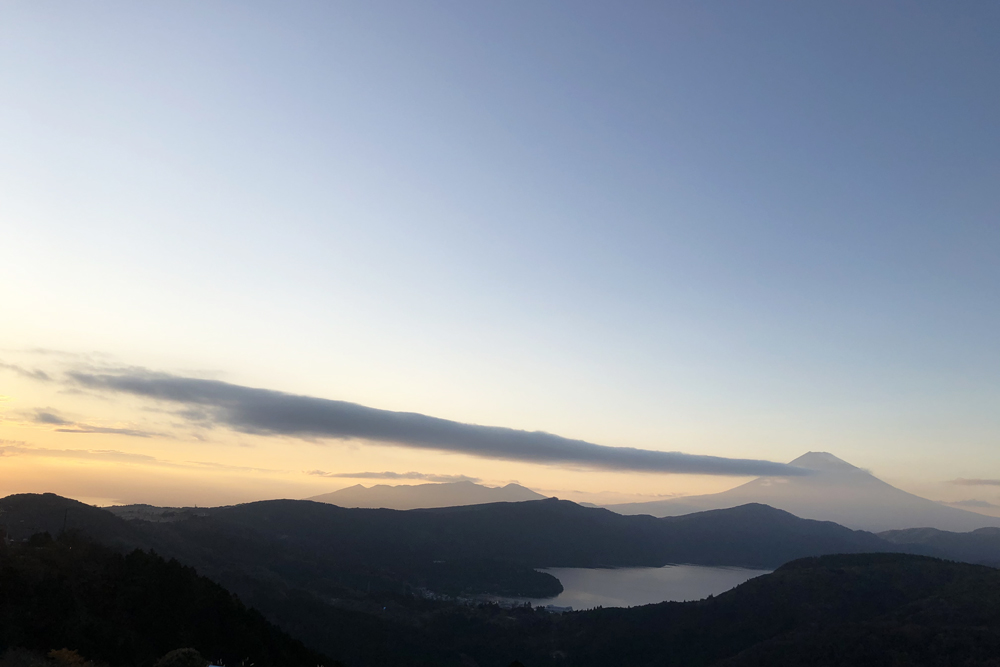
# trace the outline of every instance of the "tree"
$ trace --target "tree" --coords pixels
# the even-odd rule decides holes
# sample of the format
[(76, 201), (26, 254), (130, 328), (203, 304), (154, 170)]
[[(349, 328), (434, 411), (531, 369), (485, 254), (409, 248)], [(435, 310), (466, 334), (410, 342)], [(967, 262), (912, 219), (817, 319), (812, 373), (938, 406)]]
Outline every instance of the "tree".
[(180, 648), (169, 652), (161, 658), (155, 663), (154, 667), (208, 667), (209, 663), (195, 648)]

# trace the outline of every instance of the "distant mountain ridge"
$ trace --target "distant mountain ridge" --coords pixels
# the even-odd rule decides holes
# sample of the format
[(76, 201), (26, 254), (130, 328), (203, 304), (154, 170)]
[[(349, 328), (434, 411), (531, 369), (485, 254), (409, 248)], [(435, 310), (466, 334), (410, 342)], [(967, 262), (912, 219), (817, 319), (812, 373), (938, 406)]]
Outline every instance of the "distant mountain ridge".
[(467, 481), (446, 483), (431, 483), (415, 485), (377, 485), (366, 487), (360, 484), (333, 492), (312, 497), (307, 500), (332, 504), (347, 508), (380, 508), (402, 510), (476, 505), (500, 502), (520, 502), (532, 500), (540, 500), (546, 497), (525, 487), (512, 483), (502, 487), (490, 487)]
[(800, 519), (787, 512), (758, 504), (662, 519), (645, 516), (625, 516), (600, 508), (586, 508), (569, 501), (554, 499), (413, 510), (353, 509), (310, 501), (278, 500), (199, 510), (173, 522), (123, 520), (108, 511), (50, 494), (23, 494), (0, 499), (11, 537), (18, 540), (42, 529), (56, 534), (68, 519), (68, 527), (120, 548), (153, 548), (209, 573), (234, 570), (241, 563), (278, 562), (287, 555), (290, 568), (278, 568), (299, 577), (313, 561), (316, 568), (343, 571), (381, 572), (379, 576), (428, 578), (470, 562), (510, 563), (527, 569), (551, 567), (657, 566), (674, 563), (773, 568), (794, 558), (827, 553), (852, 553), (896, 550), (896, 546), (864, 531), (854, 531), (829, 522)]
[(958, 532), (944, 531), (932, 528), (918, 528), (888, 531), (877, 534), (881, 539), (900, 545), (904, 548), (911, 548), (915, 545), (924, 545), (934, 552), (955, 560), (995, 567), (1000, 567), (1000, 527), (987, 527), (968, 532)]
[(650, 502), (606, 505), (608, 509), (626, 515), (643, 514), (664, 517), (738, 506), (750, 503), (760, 503), (788, 511), (799, 517), (834, 522), (850, 528), (876, 532), (923, 527), (962, 532), (987, 527), (1000, 527), (1000, 518), (988, 516), (946, 505), (911, 494), (880, 480), (870, 473), (826, 452), (809, 452), (789, 464), (811, 470), (814, 474), (797, 477), (761, 477), (725, 492)]

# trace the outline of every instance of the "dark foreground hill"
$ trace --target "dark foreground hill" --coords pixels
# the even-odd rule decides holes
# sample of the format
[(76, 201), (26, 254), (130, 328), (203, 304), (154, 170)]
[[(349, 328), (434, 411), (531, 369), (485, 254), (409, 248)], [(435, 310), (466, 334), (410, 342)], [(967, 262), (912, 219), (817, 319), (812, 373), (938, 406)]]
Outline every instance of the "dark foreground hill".
[(0, 548), (0, 653), (14, 647), (44, 652), (66, 648), (76, 650), (83, 658), (118, 665), (148, 666), (173, 649), (194, 648), (217, 664), (313, 667), (334, 662), (307, 648), (266, 621), (259, 613), (247, 609), (225, 589), (174, 561), (168, 562), (154, 554), (138, 551), (122, 555), (66, 533), (59, 541), (42, 532), (26, 542)]
[(699, 667), (713, 665), (732, 667), (802, 665), (822, 667), (1000, 665), (1000, 570), (901, 554), (833, 555), (796, 561), (716, 597), (697, 602), (661, 604), (629, 609), (602, 609), (556, 617), (548, 627), (538, 629), (520, 661), (528, 667), (560, 665), (578, 667), (607, 665)]
[[(387, 665), (508, 667), (515, 659), (527, 667), (594, 667), (606, 665), (710, 667), (787, 666), (995, 666), (1000, 664), (1000, 570), (902, 554), (859, 554), (800, 559), (714, 598), (688, 603), (666, 603), (628, 609), (602, 609), (558, 615), (524, 607), (506, 609), (490, 604), (471, 606), (429, 602), (408, 609), (406, 616), (341, 611), (334, 628), (338, 653), (352, 665)], [(140, 551), (122, 556), (68, 536), (59, 541), (37, 536), (0, 554), (0, 650), (15, 645), (45, 651), (54, 648), (73, 648), (86, 658), (118, 665), (147, 666), (173, 648), (190, 645), (219, 664), (312, 666), (332, 663), (287, 637), (220, 588), (184, 567)]]
[[(760, 504), (663, 519), (621, 515), (553, 499), (537, 501), (409, 511), (350, 509), (306, 501), (270, 501), (230, 507), (159, 513), (157, 521), (125, 521), (108, 512), (54, 496), (21, 495), (0, 500), (1, 515), (17, 539), (21, 525), (57, 530), (63, 525), (86, 532), (91, 528), (110, 544), (137, 544), (178, 560), (228, 588), (278, 626), (315, 649), (351, 665), (461, 664), (463, 654), (481, 665), (506, 665), (521, 655), (545, 665), (547, 651), (582, 652), (573, 636), (614, 636), (645, 617), (637, 611), (617, 630), (617, 614), (636, 610), (605, 610), (599, 614), (601, 629), (563, 625), (579, 615), (557, 617), (529, 609), (508, 610), (469, 602), (478, 593), (545, 597), (562, 589), (555, 577), (535, 570), (542, 567), (657, 566), (674, 562), (771, 568), (801, 557), (827, 554), (919, 550), (933, 554), (933, 545), (893, 544), (868, 533), (825, 522), (804, 520)], [(736, 623), (744, 608), (733, 607), (728, 623)], [(724, 640), (714, 635), (705, 635), (706, 647)], [(461, 597), (465, 604), (440, 598), (440, 594)], [(810, 604), (826, 604), (820, 596)], [(551, 648), (558, 636), (561, 648)]]
[(445, 610), (421, 615), (419, 630), (422, 643), (411, 645), (406, 658), (396, 662), (368, 655), (367, 665), (397, 664), (507, 667), (515, 659), (526, 667), (604, 667), (611, 664), (635, 667), (937, 667), (1000, 665), (1000, 570), (905, 554), (854, 554), (797, 560), (721, 595), (697, 602), (669, 603), (626, 609), (602, 609), (558, 615), (523, 608), (506, 610), (491, 606), (462, 610)]

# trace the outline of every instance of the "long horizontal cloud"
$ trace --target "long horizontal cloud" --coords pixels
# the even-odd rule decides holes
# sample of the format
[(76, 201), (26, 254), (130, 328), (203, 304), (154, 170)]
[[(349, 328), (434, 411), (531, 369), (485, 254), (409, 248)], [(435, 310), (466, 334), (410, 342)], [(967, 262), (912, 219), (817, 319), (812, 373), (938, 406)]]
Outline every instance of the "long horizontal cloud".
[(138, 464), (151, 466), (188, 469), (209, 470), (227, 472), (239, 472), (284, 473), (288, 471), (263, 468), (240, 466), (201, 461), (170, 461), (147, 455), (111, 450), (90, 450), (68, 449), (61, 450), (31, 446), (21, 441), (5, 440), (0, 439), (0, 457), (13, 457), (18, 456), (40, 458), (74, 459), (106, 462)]
[(18, 365), (0, 362), (0, 369), (11, 371), (23, 377), (44, 382), (49, 381), (52, 379), (48, 374), (41, 370), (35, 369), (28, 369)]
[(949, 482), (952, 484), (966, 486), (1000, 486), (1000, 479), (974, 479), (958, 478)]
[(113, 450), (79, 450), (67, 449), (63, 450), (7, 444), (12, 441), (0, 441), (0, 456), (24, 456), (50, 458), (62, 458), (105, 461), (126, 463), (157, 464), (162, 462), (154, 457), (141, 454), (129, 453)]
[(109, 427), (99, 426), (68, 420), (49, 410), (36, 410), (32, 420), (36, 423), (44, 425), (59, 426), (54, 431), (66, 433), (89, 434), (123, 435), (127, 436), (147, 438), (156, 436), (158, 434), (131, 428)]
[(94, 434), (117, 435), (146, 438), (154, 437), (158, 434), (139, 430), (126, 428), (106, 427), (95, 426), (83, 424), (77, 424), (72, 427), (54, 429), (58, 432), (81, 434)]
[(465, 482), (480, 482), (482, 479), (463, 475), (453, 475), (413, 472), (399, 473), (386, 471), (382, 472), (370, 472), (336, 473), (318, 470), (314, 470), (307, 473), (311, 475), (329, 478), (368, 479), (417, 480), (442, 483)]
[(75, 423), (57, 415), (56, 413), (46, 410), (36, 410), (33, 420), (35, 423), (48, 425), (63, 426), (70, 426)]
[(310, 397), (207, 380), (130, 369), (115, 373), (70, 372), (69, 378), (88, 389), (117, 392), (201, 408), (211, 423), (223, 425), (244, 433), (282, 435), (309, 438), (355, 439), (499, 459), (537, 463), (570, 465), (609, 470), (744, 476), (783, 476), (809, 474), (806, 470), (780, 463), (598, 445), (542, 432), (466, 424), (414, 413), (395, 412), (367, 407), (347, 402)]
[(950, 505), (963, 507), (984, 508), (998, 508), (1000, 505), (986, 501), (975, 499), (971, 499), (967, 500), (958, 501), (946, 503)]

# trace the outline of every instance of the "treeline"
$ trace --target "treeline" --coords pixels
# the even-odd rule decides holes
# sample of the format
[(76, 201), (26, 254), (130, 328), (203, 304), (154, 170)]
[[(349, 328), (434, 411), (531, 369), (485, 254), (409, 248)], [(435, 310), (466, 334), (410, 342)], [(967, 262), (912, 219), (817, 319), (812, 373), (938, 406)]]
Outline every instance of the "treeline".
[(822, 667), (887, 667), (897, 665), (936, 667), (1000, 665), (1000, 570), (904, 554), (828, 555), (791, 562), (771, 574), (754, 579), (723, 595), (693, 603), (666, 603), (631, 609), (605, 609), (557, 618), (549, 637), (539, 639), (533, 652), (523, 654), (522, 662), (533, 667), (561, 665), (592, 667), (609, 664), (694, 667), (714, 665), (732, 667), (803, 665)]
[[(527, 667), (596, 667), (610, 664), (635, 666), (734, 667), (798, 665), (869, 667), (894, 665), (994, 667), (1000, 664), (1000, 570), (904, 554), (860, 554), (801, 559), (717, 597), (697, 602), (555, 614), (528, 607), (504, 608), (489, 604), (470, 606), (376, 595), (364, 603), (384, 602), (381, 612), (332, 607), (298, 592), (282, 602), (298, 609), (289, 617), (305, 617), (323, 607), (320, 626), (304, 627), (348, 666), (507, 667), (516, 661)], [(152, 667), (174, 648), (190, 647), (216, 664), (245, 667), (333, 665), (337, 663), (290, 638), (222, 588), (182, 565), (147, 552), (114, 553), (71, 534), (55, 540), (44, 533), (0, 552), (0, 652), (20, 646), (29, 652), (6, 652), (5, 667)], [(205, 667), (196, 663), (160, 663), (159, 667)]]
[(70, 532), (55, 540), (44, 532), (23, 543), (12, 544), (0, 551), (0, 652), (17, 647), (43, 652), (62, 649), (76, 650), (84, 659), (120, 666), (150, 666), (173, 649), (191, 647), (218, 665), (296, 666), (333, 665), (334, 661), (304, 647), (243, 604), (228, 591), (174, 560), (167, 561), (155, 554), (136, 550), (123, 556)]

